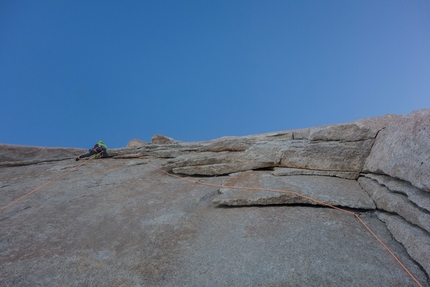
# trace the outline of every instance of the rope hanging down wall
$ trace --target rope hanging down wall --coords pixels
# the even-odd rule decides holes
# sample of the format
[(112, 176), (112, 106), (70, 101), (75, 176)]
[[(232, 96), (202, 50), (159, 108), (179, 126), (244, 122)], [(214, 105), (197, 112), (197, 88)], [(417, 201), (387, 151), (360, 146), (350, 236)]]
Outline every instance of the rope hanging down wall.
[[(315, 202), (322, 205), (335, 209), (342, 212), (353, 216), (365, 227), (367, 231), (371, 233), (375, 238), (389, 253), (402, 268), (414, 281), (419, 287), (424, 287), (390, 249), (370, 228), (360, 217), (360, 213), (355, 213), (324, 202), (301, 194), (297, 192), (285, 190), (262, 188), (251, 187), (235, 186), (231, 186), (207, 183), (197, 181), (169, 173), (159, 168), (151, 163), (147, 160), (144, 160), (147, 164), (156, 170), (162, 173), (175, 178), (195, 184), (215, 187), (220, 188), (239, 189), (253, 191), (266, 191), (282, 193), (286, 193), (301, 197)], [(35, 192), (41, 189), (51, 183), (75, 170), (90, 161), (93, 157), (88, 158), (90, 159), (84, 161), (80, 164), (69, 170), (40, 186), (34, 189), (4, 206), (0, 207), (0, 211), (5, 209), (17, 202), (25, 198)]]
[(313, 201), (317, 203), (337, 210), (354, 216), (366, 229), (366, 230), (372, 234), (375, 238), (388, 252), (402, 268), (414, 281), (418, 286), (423, 287), (423, 286), (416, 278), (400, 260), (390, 249), (371, 229), (360, 217), (360, 213), (355, 213), (324, 202), (301, 194), (297, 192), (285, 190), (272, 189), (264, 188), (246, 187), (238, 186), (230, 186), (214, 184), (196, 181), (191, 179), (172, 174), (165, 171), (152, 164), (146, 159), (146, 163), (153, 168), (169, 176), (177, 178), (181, 180), (187, 181), (191, 183), (196, 184), (221, 188), (235, 189), (239, 189), (253, 191), (266, 191), (282, 193), (286, 193), (298, 196)]
[(18, 198), (6, 205), (2, 207), (0, 207), (0, 211), (1, 211), (7, 208), (17, 202), (21, 200), (35, 192), (50, 184), (51, 183), (64, 176), (90, 161), (93, 158), (91, 157), (87, 160), (85, 160), (80, 164), (67, 171), (51, 180), (40, 186), (34, 189), (29, 192)]

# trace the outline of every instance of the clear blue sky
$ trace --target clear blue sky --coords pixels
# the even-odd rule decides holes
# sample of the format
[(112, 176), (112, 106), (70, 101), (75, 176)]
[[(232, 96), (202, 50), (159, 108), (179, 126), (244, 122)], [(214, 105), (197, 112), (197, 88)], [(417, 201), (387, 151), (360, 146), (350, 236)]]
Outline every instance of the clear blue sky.
[(150, 0), (122, 1), (54, 0), (50, 1), (2, 0), (0, 4), (0, 143), (41, 146), (78, 147), (88, 148), (101, 139), (111, 148), (124, 147), (134, 138), (149, 142), (152, 136), (159, 133), (182, 141), (200, 141), (234, 135), (238, 136), (352, 121), (357, 119), (388, 114), (407, 114), (414, 110), (430, 107), (430, 0), (292, 1), (179, 0), (171, 1)]

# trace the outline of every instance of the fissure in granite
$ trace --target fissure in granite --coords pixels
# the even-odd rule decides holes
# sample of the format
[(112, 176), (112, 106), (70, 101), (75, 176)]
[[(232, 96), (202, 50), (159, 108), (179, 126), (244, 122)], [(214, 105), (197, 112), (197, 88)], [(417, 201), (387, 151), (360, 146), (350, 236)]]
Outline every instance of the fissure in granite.
[[(250, 186), (259, 188), (292, 190), (362, 215), (365, 220), (407, 267), (423, 286), (429, 286), (430, 259), (430, 236), (425, 224), (429, 211), (429, 167), (427, 162), (415, 164), (415, 156), (429, 158), (428, 130), (419, 127), (430, 122), (430, 110), (420, 110), (404, 116), (390, 115), (343, 124), (241, 137), (231, 137), (205, 142), (186, 143), (158, 135), (150, 143), (134, 140), (127, 148), (113, 149), (111, 159), (96, 160), (3, 211), (0, 223), (0, 284), (6, 286), (10, 285), (77, 286), (81, 284), (139, 286), (286, 286), (364, 286), (368, 285), (391, 286), (417, 286), (416, 282), (410, 279), (352, 216), (344, 216), (338, 212), (295, 196), (267, 191), (249, 191), (190, 184), (158, 172), (146, 164), (147, 160), (174, 175), (222, 186)], [(38, 182), (51, 179), (72, 166), (71, 160), (83, 150), (37, 148), (0, 145), (0, 202), (8, 202), (32, 188)], [(401, 136), (419, 141), (413, 146), (419, 149), (397, 155), (406, 171), (402, 174), (391, 158), (402, 148)], [(358, 184), (376, 176), (370, 191)], [(398, 210), (394, 203), (400, 188), (402, 204)], [(414, 137), (407, 133), (420, 130), (420, 136)], [(17, 171), (22, 180), (12, 180)], [(378, 191), (381, 187), (388, 189), (385, 193)], [(42, 175), (33, 180), (35, 174)]]

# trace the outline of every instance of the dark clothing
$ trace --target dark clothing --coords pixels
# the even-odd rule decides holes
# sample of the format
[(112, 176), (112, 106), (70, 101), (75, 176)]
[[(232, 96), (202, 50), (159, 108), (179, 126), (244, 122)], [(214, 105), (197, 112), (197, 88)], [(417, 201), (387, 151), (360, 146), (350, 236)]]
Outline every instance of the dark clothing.
[(93, 155), (98, 154), (100, 155), (100, 158), (105, 158), (109, 157), (107, 152), (105, 148), (102, 146), (98, 146), (91, 149), (89, 149), (89, 152), (78, 157), (81, 158), (89, 157)]
[(108, 150), (107, 146), (105, 145), (103, 141), (99, 141), (92, 149), (89, 149), (88, 153), (81, 155), (76, 158), (76, 161), (80, 160), (82, 158), (89, 157), (93, 155), (95, 155), (95, 158), (107, 158), (109, 157)]

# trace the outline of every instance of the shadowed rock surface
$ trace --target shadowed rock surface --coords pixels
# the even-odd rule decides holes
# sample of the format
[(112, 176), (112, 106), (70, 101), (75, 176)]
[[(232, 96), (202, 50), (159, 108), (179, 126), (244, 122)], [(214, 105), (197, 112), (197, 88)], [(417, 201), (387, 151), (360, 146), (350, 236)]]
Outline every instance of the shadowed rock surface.
[(351, 172), (331, 171), (309, 170), (308, 169), (286, 168), (274, 168), (273, 175), (280, 176), (302, 175), (317, 175), (326, 176), (337, 177), (347, 179), (356, 179), (360, 176), (358, 172)]
[[(253, 172), (245, 172), (233, 175), (226, 180), (224, 184), (227, 186), (238, 186), (263, 188), (275, 190), (281, 190), (292, 191), (318, 200), (333, 205), (361, 209), (375, 209), (375, 205), (373, 201), (365, 191), (360, 186), (357, 181), (323, 176), (285, 176), (279, 177), (271, 175), (269, 172), (255, 171)], [(321, 204), (299, 196), (294, 194), (260, 190), (256, 191), (252, 190), (245, 190), (230, 188), (224, 188), (220, 190), (222, 194), (213, 201), (216, 204), (232, 206), (261, 205), (290, 204), (304, 204), (319, 205)]]
[[(241, 137), (226, 137), (206, 142), (185, 143), (158, 134), (149, 144), (134, 139), (127, 148), (111, 150), (112, 158), (92, 160), (30, 195), (0, 211), (0, 286), (418, 286), (354, 216), (299, 196), (295, 192), (360, 214), (362, 218), (412, 273), (423, 286), (429, 286), (430, 257), (429, 213), (430, 192), (426, 189), (425, 165), (404, 164), (410, 151), (400, 154), (401, 163), (393, 174), (387, 166), (395, 166), (395, 153), (384, 163), (386, 148), (379, 155), (375, 149), (395, 133), (398, 141), (407, 141), (423, 159), (430, 154), (429, 146), (421, 142), (429, 139), (429, 130), (418, 128), (419, 137), (395, 130), (392, 124), (400, 122), (407, 126), (419, 126), (430, 119), (430, 110), (423, 110), (404, 116), (390, 115), (343, 124)], [(74, 157), (86, 150), (56, 149), (0, 145), (0, 208), (83, 162), (75, 162)], [(291, 191), (295, 193), (240, 189), (239, 187)], [(173, 177), (153, 168), (152, 164), (171, 173)]]

